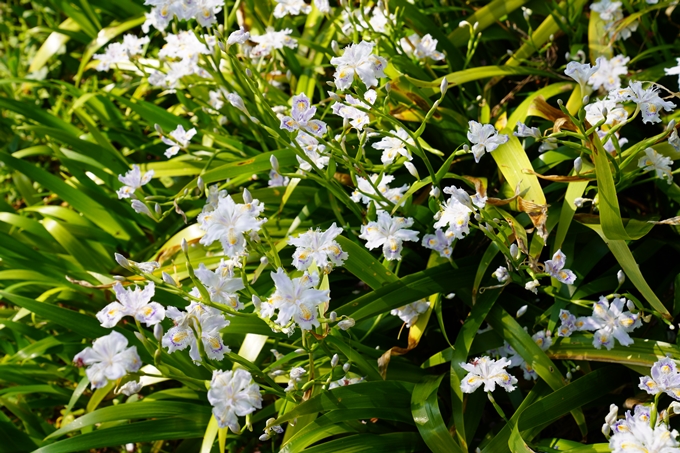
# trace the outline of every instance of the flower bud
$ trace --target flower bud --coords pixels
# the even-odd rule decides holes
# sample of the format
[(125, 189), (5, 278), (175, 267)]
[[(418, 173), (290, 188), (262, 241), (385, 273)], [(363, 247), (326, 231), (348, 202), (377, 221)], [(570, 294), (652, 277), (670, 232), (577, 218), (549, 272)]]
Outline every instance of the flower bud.
[(163, 131), (160, 125), (159, 124), (155, 124), (154, 127), (157, 133), (160, 133), (158, 134), (163, 135)]
[(331, 322), (335, 322), (337, 319), (337, 313), (334, 311), (330, 313), (329, 318)]
[(334, 368), (338, 365), (339, 359), (339, 358), (338, 354), (334, 354), (331, 360), (330, 364), (332, 368)]
[(117, 275), (113, 275), (112, 278), (117, 281), (123, 282), (126, 281), (126, 277)]
[(509, 249), (511, 257), (514, 259), (518, 259), (519, 257), (519, 249), (516, 243), (512, 243)]
[(153, 219), (154, 217), (153, 213), (150, 210), (147, 205), (140, 201), (141, 200), (134, 199), (136, 200), (132, 200), (131, 205), (134, 211), (137, 213), (146, 215)]
[(188, 244), (185, 238), (183, 238), (181, 242), (181, 249), (184, 253), (188, 253), (189, 249), (188, 248)]
[(306, 350), (301, 348), (300, 348), (293, 351), (297, 354), (302, 354), (306, 353)]
[(407, 161), (407, 162), (404, 163), (404, 165), (411, 175), (415, 177), (416, 179), (420, 179), (418, 171), (412, 163)]
[(384, 86), (386, 92), (388, 93), (390, 92), (392, 87), (390, 82), (387, 82)]
[(267, 433), (260, 435), (258, 439), (263, 442), (268, 440), (270, 439), (270, 435)]
[(589, 100), (589, 96), (587, 95), (585, 95), (582, 100), (583, 105), (588, 104)]
[(669, 405), (668, 410), (669, 412), (673, 414), (680, 414), (680, 403), (676, 401), (674, 401)]
[(278, 160), (275, 155), (272, 154), (270, 157), (270, 162), (272, 169), (278, 173), (280, 172), (280, 169)]
[(339, 46), (336, 40), (332, 40), (331, 44), (331, 48), (332, 50), (335, 54), (339, 54), (340, 52)]
[(574, 199), (574, 204), (577, 208), (581, 208), (586, 200), (587, 199), (585, 199), (581, 197), (578, 197)]
[(435, 186), (433, 186), (429, 193), (430, 197), (437, 198), (440, 196), (441, 192), (439, 188)]
[(156, 324), (154, 327), (153, 333), (156, 340), (160, 342), (163, 336), (164, 331), (163, 326), (159, 323), (160, 324)]
[(163, 271), (162, 274), (162, 280), (166, 283), (173, 286), (178, 286), (177, 283), (172, 276), (167, 273), (168, 272)]
[(139, 341), (144, 342), (146, 339), (143, 334), (137, 331), (135, 331), (134, 334)]
[(572, 374), (569, 370), (565, 375), (567, 380), (571, 380), (572, 378)]
[(337, 325), (341, 330), (345, 331), (354, 326), (355, 322), (353, 318), (346, 318), (338, 323)]
[(608, 414), (605, 417), (605, 422), (609, 425), (610, 425), (614, 424), (617, 419), (618, 415), (618, 408), (615, 404), (611, 404), (610, 407)]
[(205, 189), (205, 184), (203, 179), (200, 175), (197, 179), (197, 187), (202, 193)]
[(622, 270), (620, 270), (617, 272), (617, 276), (618, 284), (622, 286), (626, 279), (625, 274)]
[(448, 89), (449, 85), (448, 79), (445, 77), (444, 77), (440, 85), (440, 91), (443, 97), (445, 95)]
[(249, 204), (253, 202), (253, 198), (247, 188), (244, 188), (243, 191), (243, 199), (246, 204)]
[(154, 208), (156, 214), (160, 217), (162, 214), (162, 209), (159, 203), (155, 203)]
[(292, 78), (292, 72), (290, 69), (286, 71), (285, 76), (287, 81), (290, 81)]
[(575, 173), (579, 174), (582, 168), (582, 159), (581, 157), (577, 157), (574, 161), (574, 169)]
[(246, 68), (245, 71), (245, 73), (248, 78), (252, 78), (253, 75), (251, 70), (248, 68)]
[(269, 262), (267, 257), (266, 256), (262, 256), (260, 259), (260, 263), (263, 265), (267, 265)]
[(258, 310), (259, 310), (261, 305), (261, 301), (259, 297), (255, 295), (252, 295), (252, 299), (251, 299), (255, 308)]
[(453, 299), (455, 297), (455, 293), (450, 293), (446, 295), (445, 298), (449, 300)]
[(343, 365), (343, 370), (345, 373), (349, 372), (351, 366), (352, 365), (348, 362)]
[(672, 131), (675, 127), (676, 123), (675, 119), (672, 119), (668, 124), (666, 128), (667, 131)]
[(521, 306), (516, 313), (516, 318), (519, 318), (525, 314), (528, 308), (528, 306), (526, 305)]
[(114, 257), (118, 264), (125, 268), (129, 270), (131, 270), (131, 265), (127, 259), (122, 255), (115, 252)]
[(604, 435), (608, 437), (610, 433), (611, 428), (609, 424), (606, 423), (602, 425), (601, 431)]

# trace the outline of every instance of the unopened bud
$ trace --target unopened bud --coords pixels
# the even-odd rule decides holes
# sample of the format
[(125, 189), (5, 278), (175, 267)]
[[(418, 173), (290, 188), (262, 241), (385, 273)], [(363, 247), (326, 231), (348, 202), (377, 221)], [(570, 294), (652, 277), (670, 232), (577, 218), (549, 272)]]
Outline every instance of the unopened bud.
[(118, 264), (125, 268), (129, 270), (131, 270), (131, 265), (127, 259), (122, 255), (115, 252), (114, 257)]
[(164, 331), (163, 326), (159, 323), (154, 326), (154, 328), (153, 332), (154, 336), (157, 341), (161, 341)]
[(617, 276), (618, 284), (622, 286), (626, 279), (625, 274), (622, 270), (620, 270), (617, 272)]
[(267, 265), (269, 262), (267, 257), (266, 256), (262, 256), (260, 259), (260, 263), (263, 265)]
[(160, 125), (159, 124), (155, 124), (154, 127), (157, 133), (160, 133), (158, 134), (163, 135), (163, 131)]
[(162, 209), (159, 203), (155, 203), (154, 208), (155, 211), (158, 216), (161, 216), (162, 214)]
[(674, 401), (669, 405), (668, 410), (669, 412), (673, 414), (680, 414), (680, 403)]
[(253, 75), (251, 70), (248, 68), (246, 68), (245, 71), (245, 73), (248, 78), (252, 78)]
[(246, 204), (248, 204), (252, 203), (253, 199), (252, 196), (249, 191), (245, 188), (243, 190), (243, 199)]
[(392, 83), (388, 82), (383, 86), (388, 94), (391, 90), (391, 84)]
[(519, 308), (516, 314), (516, 318), (519, 318), (525, 314), (528, 308), (528, 306), (527, 305), (523, 305), (523, 306)]
[(330, 364), (332, 368), (336, 367), (337, 366), (339, 361), (339, 357), (338, 354), (334, 354), (331, 360)]
[(134, 334), (138, 340), (144, 342), (146, 340), (143, 334), (137, 331), (135, 331)]
[(565, 376), (566, 376), (567, 381), (568, 380), (571, 380), (572, 378), (572, 373), (569, 371), (568, 371)]
[(188, 244), (185, 238), (183, 238), (181, 242), (181, 249), (184, 253), (188, 253), (189, 249), (188, 248)]
[(519, 257), (519, 249), (516, 243), (513, 243), (509, 248), (509, 250), (510, 254), (513, 259), (518, 259)]
[(430, 196), (434, 198), (439, 198), (441, 192), (439, 188), (435, 186), (433, 186), (429, 193)]
[(280, 169), (278, 160), (275, 155), (272, 154), (270, 157), (270, 162), (272, 169), (278, 173)]
[(455, 293), (449, 293), (444, 297), (449, 300), (450, 300), (454, 298), (455, 297)]
[(636, 307), (633, 301), (631, 300), (627, 300), (626, 303), (627, 308), (631, 311), (636, 309)]
[(675, 128), (676, 122), (676, 121), (677, 120), (673, 119), (671, 120), (670, 120), (666, 128), (667, 131), (671, 131)]
[(331, 322), (335, 322), (337, 319), (337, 313), (334, 311), (330, 313), (329, 318)]
[(258, 310), (259, 310), (261, 305), (261, 301), (259, 297), (255, 295), (252, 296), (252, 300), (254, 307)]
[(416, 168), (412, 163), (407, 161), (407, 162), (404, 163), (404, 165), (411, 175), (415, 177), (416, 179), (420, 179), (419, 176), (419, 174)]
[(293, 351), (297, 354), (302, 354), (306, 353), (306, 350), (301, 348), (300, 348)]
[(601, 431), (604, 435), (608, 437), (610, 433), (611, 428), (609, 424), (606, 423), (602, 425)]
[(117, 281), (123, 282), (126, 281), (126, 277), (117, 275), (113, 275), (112, 278)]
[(290, 81), (292, 78), (292, 71), (288, 70), (287, 69), (285, 76), (287, 81)]
[(203, 179), (200, 175), (197, 179), (197, 187), (202, 193), (205, 189), (205, 184)]
[(350, 368), (351, 368), (351, 364), (348, 362), (343, 365), (343, 370), (345, 373), (349, 372)]
[(587, 95), (585, 95), (582, 100), (583, 105), (588, 104), (589, 100), (589, 96)]
[(575, 173), (579, 174), (582, 168), (582, 159), (581, 157), (577, 157), (574, 161), (574, 169)]
[(440, 85), (440, 91), (443, 97), (445, 95), (448, 89), (449, 85), (448, 79), (445, 77), (444, 77)]
[(167, 273), (168, 272), (163, 271), (162, 274), (162, 278), (164, 282), (168, 284), (173, 286), (177, 286), (177, 284), (172, 276)]
[(332, 40), (331, 45), (332, 50), (335, 54), (339, 54), (340, 52), (339, 46), (337, 42), (338, 41)]
[(618, 409), (617, 405), (611, 403), (610, 408), (608, 413), (605, 417), (605, 422), (609, 425), (610, 425), (614, 424), (617, 419), (618, 415)]

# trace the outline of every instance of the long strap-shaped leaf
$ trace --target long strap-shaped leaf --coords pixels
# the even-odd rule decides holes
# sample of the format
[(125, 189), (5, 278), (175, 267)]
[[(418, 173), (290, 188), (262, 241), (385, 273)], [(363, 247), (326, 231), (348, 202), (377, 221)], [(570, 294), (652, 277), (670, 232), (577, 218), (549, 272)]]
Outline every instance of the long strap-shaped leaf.
[(423, 439), (432, 452), (437, 453), (462, 453), (465, 451), (454, 441), (445, 424), (439, 410), (438, 401), (438, 388), (445, 374), (438, 377), (429, 376), (423, 381), (415, 385), (411, 398), (411, 407), (413, 418), (420, 433)]

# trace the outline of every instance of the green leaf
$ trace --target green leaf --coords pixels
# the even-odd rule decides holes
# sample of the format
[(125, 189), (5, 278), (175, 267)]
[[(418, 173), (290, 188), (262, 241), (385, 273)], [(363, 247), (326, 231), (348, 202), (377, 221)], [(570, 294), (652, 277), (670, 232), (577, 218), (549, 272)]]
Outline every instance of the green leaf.
[(341, 247), (349, 255), (343, 266), (346, 269), (374, 290), (382, 287), (388, 284), (398, 282), (399, 278), (395, 276), (393, 272), (384, 267), (377, 258), (376, 258), (362, 246), (342, 236), (337, 236), (336, 240)]
[(438, 401), (438, 389), (442, 379), (446, 376), (445, 374), (438, 377), (428, 377), (423, 381), (415, 385), (411, 399), (411, 407), (414, 421), (424, 441), (432, 452), (437, 453), (463, 452), (464, 450), (454, 441), (445, 424), (439, 410)]
[(363, 453), (369, 451), (373, 453), (399, 453), (422, 452), (424, 447), (421, 439), (416, 433), (408, 432), (403, 433), (393, 433), (377, 435), (375, 434), (359, 434), (345, 437), (335, 440), (313, 447), (304, 450), (304, 452), (311, 453)]

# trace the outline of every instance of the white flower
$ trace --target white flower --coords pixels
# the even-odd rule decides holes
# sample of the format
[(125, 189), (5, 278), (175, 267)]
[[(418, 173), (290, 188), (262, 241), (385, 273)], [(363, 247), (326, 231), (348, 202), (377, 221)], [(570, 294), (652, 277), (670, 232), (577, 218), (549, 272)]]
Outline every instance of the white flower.
[(444, 54), (436, 50), (438, 40), (432, 38), (431, 34), (427, 34), (421, 38), (415, 33), (406, 38), (402, 38), (400, 42), (402, 48), (409, 57), (414, 57), (417, 59), (431, 58), (433, 60), (439, 61), (445, 58)]
[(659, 420), (656, 426), (652, 427), (650, 423), (649, 409), (637, 404), (635, 408), (635, 414), (631, 416), (630, 411), (626, 411), (626, 418), (617, 422), (614, 427), (614, 432), (609, 441), (609, 449), (614, 453), (627, 453), (634, 452), (657, 453), (670, 453), (679, 451), (680, 444), (677, 440), (678, 432), (675, 430), (670, 430), (666, 424)]
[(487, 357), (475, 358), (471, 364), (460, 363), (461, 367), (468, 372), (461, 382), (461, 390), (465, 393), (472, 393), (484, 383), (484, 392), (493, 392), (497, 384), (509, 392), (513, 391), (517, 382), (516, 378), (507, 373), (505, 369), (511, 362), (506, 358), (502, 358), (496, 361)]
[[(592, 75), (599, 70), (599, 64), (600, 60), (598, 58), (597, 63), (593, 68), (589, 63), (585, 63), (585, 64), (574, 61), (569, 62), (564, 72), (565, 74), (575, 80), (583, 89), (588, 82)], [(582, 94), (585, 94), (584, 90)]]
[(623, 29), (617, 30), (618, 23), (623, 19), (622, 5), (622, 1), (602, 0), (598, 2), (594, 2), (591, 6), (591, 10), (597, 12), (602, 20), (606, 22), (605, 29), (608, 33), (609, 40), (615, 37), (618, 40), (627, 40), (637, 28), (638, 24), (635, 20)]
[(92, 388), (101, 388), (105, 386), (109, 380), (116, 380), (124, 376), (130, 372), (137, 372), (142, 364), (135, 346), (127, 348), (128, 340), (121, 334), (114, 331), (108, 335), (98, 338), (93, 342), (93, 346), (85, 349), (76, 355), (73, 360), (77, 366), (87, 366), (86, 374), (91, 384)]
[(138, 165), (133, 165), (133, 168), (124, 175), (118, 175), (118, 180), (125, 185), (119, 189), (117, 193), (119, 199), (130, 198), (133, 193), (151, 180), (154, 174), (154, 169), (145, 172), (143, 176)]
[(312, 119), (317, 110), (316, 107), (310, 105), (310, 101), (304, 92), (292, 97), (292, 105), (291, 116), (282, 116), (281, 121), (280, 128), (293, 132), (297, 130), (303, 130), (318, 137), (324, 135), (327, 129), (326, 124), (321, 121)]
[[(508, 345), (507, 346), (508, 351), (512, 354), (510, 358), (511, 363), (510, 367), (518, 366), (522, 369), (525, 380), (537, 380), (538, 375), (531, 365), (528, 363)], [(532, 338), (537, 345), (545, 352), (552, 344), (552, 338), (549, 331), (540, 331), (533, 335)]]
[(586, 112), (586, 120), (592, 125), (594, 125), (606, 118), (605, 124), (614, 126), (614, 125), (625, 122), (628, 117), (628, 112), (619, 104), (611, 99), (605, 98), (605, 99), (586, 105), (584, 108)]
[(670, 135), (668, 139), (668, 143), (677, 151), (680, 152), (680, 138), (678, 135), (677, 129), (673, 129), (673, 131)]
[(363, 41), (358, 44), (352, 44), (344, 49), (344, 54), (340, 57), (333, 57), (330, 62), (337, 69), (334, 75), (336, 87), (341, 90), (346, 90), (351, 86), (355, 73), (368, 88), (378, 85), (378, 78), (385, 77), (384, 70), (387, 65), (387, 61), (383, 58), (372, 54), (373, 49), (375, 44)]
[(169, 133), (170, 139), (164, 136), (161, 139), (164, 144), (171, 146), (165, 151), (165, 156), (169, 158), (177, 154), (180, 149), (186, 149), (191, 139), (195, 136), (197, 132), (195, 128), (191, 128), (186, 132), (182, 125), (178, 125), (176, 129)]
[(404, 194), (410, 186), (406, 185), (396, 188), (390, 188), (388, 184), (394, 180), (393, 175), (383, 175), (381, 179), (379, 174), (373, 174), (369, 177), (373, 185), (366, 179), (361, 177), (357, 177), (357, 189), (353, 192), (351, 197), (353, 201), (362, 203), (368, 205), (373, 201), (377, 207), (387, 207), (388, 203), (380, 199), (372, 185), (376, 186), (381, 195), (394, 204), (400, 204)]
[(425, 313), (429, 308), (429, 303), (426, 299), (422, 299), (417, 301), (398, 308), (391, 310), (390, 314), (398, 317), (405, 323), (407, 328), (409, 328), (417, 322), (419, 315)]
[[(209, 359), (222, 360), (225, 353), (231, 350), (224, 344), (221, 337), (221, 330), (229, 325), (229, 322), (219, 310), (196, 302), (192, 302), (183, 313), (175, 307), (168, 307), (167, 316), (173, 320), (175, 326), (168, 330), (162, 338), (161, 344), (168, 349), (169, 354), (179, 350), (183, 350), (190, 345), (190, 358), (197, 363), (201, 361), (197, 340), (197, 332), (201, 332), (200, 338)], [(191, 294), (197, 297), (201, 297), (195, 289)]]
[(289, 377), (289, 381), (287, 386), (284, 390), (285, 392), (289, 392), (293, 390), (297, 387), (297, 383), (301, 381), (302, 377), (306, 372), (305, 368), (300, 367), (296, 367), (290, 370)]
[(396, 128), (398, 129), (392, 133), (396, 136), (388, 136), (384, 137), (378, 142), (372, 144), (372, 147), (379, 150), (383, 150), (381, 159), (384, 165), (392, 164), (397, 155), (401, 155), (405, 157), (409, 160), (413, 160), (410, 153), (406, 146), (407, 145), (416, 146), (413, 140), (405, 130), (401, 128)]
[(503, 266), (499, 266), (492, 274), (492, 278), (493, 277), (497, 279), (499, 283), (503, 283), (507, 281), (510, 277), (507, 268)]
[(165, 310), (160, 304), (150, 301), (155, 292), (155, 286), (153, 282), (150, 282), (142, 289), (136, 286), (134, 290), (124, 288), (120, 282), (116, 282), (113, 287), (117, 300), (109, 304), (96, 314), (97, 318), (103, 327), (112, 328), (125, 316), (132, 316), (137, 320), (144, 323), (148, 326), (152, 326), (162, 321), (165, 317)]
[(164, 30), (172, 19), (175, 17), (180, 20), (186, 20), (195, 19), (201, 26), (206, 27), (212, 25), (216, 20), (216, 14), (220, 12), (225, 2), (218, 0), (146, 0), (144, 5), (152, 5), (151, 13), (146, 13), (146, 21), (142, 26), (144, 33), (148, 33), (151, 25), (160, 30)]
[(215, 271), (208, 270), (202, 262), (195, 272), (196, 275), (209, 292), (211, 301), (226, 305), (235, 310), (239, 310), (243, 308), (243, 304), (239, 299), (238, 291), (245, 289), (245, 287), (242, 279), (237, 277), (233, 277), (233, 266), (231, 270), (226, 262), (223, 259), (218, 267)]
[(635, 102), (640, 109), (643, 117), (643, 123), (654, 123), (661, 122), (659, 114), (662, 109), (670, 113), (676, 105), (672, 102), (661, 99), (655, 86), (643, 90), (641, 82), (631, 81), (628, 88), (614, 90), (609, 93), (609, 97), (617, 101), (630, 101)]
[(234, 434), (241, 431), (237, 417), (249, 415), (257, 409), (262, 409), (262, 398), (257, 384), (253, 382), (251, 374), (242, 368), (238, 368), (233, 371), (214, 370), (210, 388), (208, 392), (208, 400), (213, 407), (212, 412), (216, 419), (220, 428), (229, 427)]
[(285, 177), (280, 174), (274, 170), (270, 170), (269, 177), (271, 178), (268, 182), (268, 187), (286, 187), (290, 181), (290, 177)]
[(275, 0), (276, 4), (273, 14), (274, 17), (279, 18), (286, 17), (284, 16), (289, 15), (309, 14), (311, 11), (311, 6), (305, 3), (304, 0)]
[(369, 123), (370, 121), (369, 115), (364, 111), (356, 107), (360, 107), (366, 110), (370, 110), (370, 106), (366, 104), (359, 99), (355, 98), (348, 93), (345, 97), (345, 103), (337, 102), (331, 106), (333, 113), (343, 118), (352, 126), (358, 130), (361, 131), (365, 125)]
[(329, 0), (313, 0), (313, 4), (314, 4), (321, 14), (327, 14), (331, 13), (331, 8), (329, 2)]
[(327, 303), (330, 299), (328, 290), (319, 290), (314, 288), (318, 283), (318, 275), (305, 273), (302, 277), (290, 279), (283, 269), (279, 268), (276, 273), (272, 272), (271, 276), (275, 284), (275, 290), (266, 303), (271, 305), (272, 309), (278, 310), (276, 322), (280, 327), (286, 327), (292, 320), (304, 330), (310, 330), (314, 327), (319, 327), (318, 310), (319, 305)]
[(542, 134), (538, 128), (534, 127), (529, 128), (523, 122), (517, 122), (517, 130), (512, 134), (518, 137), (532, 137), (539, 141), (542, 137)]
[(472, 150), (475, 160), (478, 163), (485, 151), (489, 153), (493, 151), (499, 146), (507, 142), (509, 138), (504, 134), (498, 134), (498, 133), (492, 124), (484, 124), (484, 125), (472, 120), (469, 123), (469, 129), (467, 133), (467, 137), (473, 145)]
[(540, 283), (536, 280), (535, 279), (525, 284), (525, 289), (534, 293), (535, 294), (539, 293), (537, 289), (540, 285)]
[[(302, 149), (309, 160), (310, 159), (318, 168), (322, 169), (326, 167), (330, 160), (330, 156), (324, 153), (326, 147), (322, 144), (313, 136), (301, 130), (296, 137), (295, 140)], [(312, 168), (311, 164), (299, 156), (296, 156), (301, 169), (305, 171), (310, 171)]]
[(134, 381), (129, 381), (119, 388), (116, 393), (121, 393), (127, 396), (131, 396), (140, 392), (143, 387), (142, 383), (140, 381), (136, 381), (132, 380)]
[(343, 228), (337, 227), (334, 222), (327, 230), (323, 232), (318, 228), (315, 230), (311, 229), (307, 232), (301, 234), (296, 238), (290, 238), (288, 243), (297, 247), (293, 255), (293, 265), (299, 270), (306, 270), (313, 262), (319, 267), (323, 269), (332, 270), (333, 266), (342, 266), (348, 255), (334, 239), (343, 232)]
[(451, 232), (445, 232), (441, 229), (437, 228), (434, 234), (428, 234), (423, 237), (422, 245), (427, 248), (436, 251), (444, 258), (449, 258), (452, 253), (452, 243), (456, 236)]
[(198, 221), (201, 229), (206, 233), (199, 242), (207, 247), (218, 239), (222, 245), (225, 254), (230, 257), (240, 256), (246, 252), (246, 243), (244, 233), (258, 232), (266, 219), (257, 218), (264, 211), (264, 206), (257, 200), (244, 204), (236, 204), (229, 194), (218, 199), (217, 205), (214, 210), (199, 214)]
[(576, 276), (570, 269), (563, 269), (566, 262), (566, 255), (559, 249), (553, 256), (551, 260), (546, 260), (544, 264), (546, 273), (561, 282), (567, 284), (572, 284), (576, 281)]
[(470, 199), (469, 203), (463, 204), (460, 200), (463, 196), (455, 187), (451, 186), (444, 189), (445, 192), (452, 195), (441, 205), (442, 210), (438, 212), (435, 216), (437, 220), (434, 225), (435, 228), (443, 228), (448, 226), (447, 236), (452, 235), (458, 239), (463, 239), (469, 232), (469, 219), (472, 212), (472, 202)]
[(367, 241), (366, 246), (370, 251), (382, 245), (384, 257), (388, 260), (401, 260), (401, 253), (403, 246), (403, 241), (418, 241), (418, 231), (406, 229), (413, 225), (414, 221), (412, 218), (395, 217), (391, 217), (390, 214), (382, 210), (378, 210), (376, 214), (378, 220), (370, 222), (366, 225), (362, 225), (361, 232), (359, 237)]
[(640, 377), (640, 381), (639, 388), (653, 395), (663, 392), (675, 399), (680, 401), (680, 375), (674, 360), (668, 357), (657, 360), (651, 369), (651, 376), (646, 376)]
[(232, 32), (229, 36), (227, 40), (227, 45), (232, 45), (237, 43), (239, 44), (243, 44), (250, 39), (250, 34), (242, 25), (239, 30)]
[(620, 88), (621, 84), (620, 80), (620, 76), (627, 74), (627, 67), (626, 65), (631, 59), (622, 55), (618, 55), (609, 60), (602, 56), (597, 58), (596, 71), (592, 74), (588, 80), (588, 84), (592, 86), (594, 90), (598, 90), (601, 87), (608, 91), (614, 90)]
[[(355, 29), (358, 33), (367, 30), (374, 31), (378, 33), (387, 33), (387, 23), (394, 22), (395, 18), (394, 14), (390, 14), (386, 15), (386, 8), (382, 2), (377, 2), (376, 6), (372, 8), (366, 6), (362, 11), (359, 7), (350, 11), (344, 10), (342, 14), (343, 19), (342, 32), (347, 35), (352, 33)], [(368, 23), (363, 17), (370, 17)]]
[(622, 311), (626, 303), (626, 299), (617, 297), (610, 302), (604, 297), (600, 297), (600, 300), (593, 305), (593, 312), (592, 316), (578, 319), (584, 322), (581, 327), (577, 326), (578, 330), (588, 330), (595, 331), (593, 345), (597, 350), (604, 346), (609, 350), (613, 348), (615, 338), (622, 346), (630, 346), (634, 341), (628, 334), (642, 325), (640, 318), (638, 314), (634, 314), (629, 311)]
[(664, 70), (666, 75), (679, 75), (679, 84), (680, 82), (680, 58), (676, 58), (677, 62), (677, 66), (670, 68), (665, 68)]
[(638, 167), (643, 168), (645, 172), (654, 170), (658, 178), (666, 178), (669, 185), (673, 183), (673, 176), (671, 170), (671, 166), (673, 165), (673, 161), (668, 157), (662, 155), (651, 148), (647, 148), (645, 151), (645, 156), (641, 157), (638, 163)]
[(143, 48), (143, 46), (149, 42), (149, 38), (147, 37), (138, 38), (134, 35), (126, 34), (123, 38), (123, 43), (113, 43), (108, 45), (104, 54), (95, 54), (92, 59), (100, 61), (96, 69), (99, 71), (106, 71), (110, 69), (111, 65), (121, 63), (126, 63), (130, 62), (130, 56), (141, 55)]
[(364, 377), (357, 377), (351, 378), (347, 375), (345, 375), (345, 376), (337, 381), (331, 382), (329, 385), (329, 390), (332, 389), (339, 387), (342, 387), (355, 384), (360, 383), (364, 381)]
[(250, 50), (250, 58), (258, 58), (270, 55), (274, 50), (284, 48), (282, 47), (297, 48), (297, 42), (289, 36), (293, 31), (290, 29), (285, 29), (276, 31), (272, 28), (268, 28), (265, 34), (257, 36), (251, 36), (250, 40), (258, 44)]

